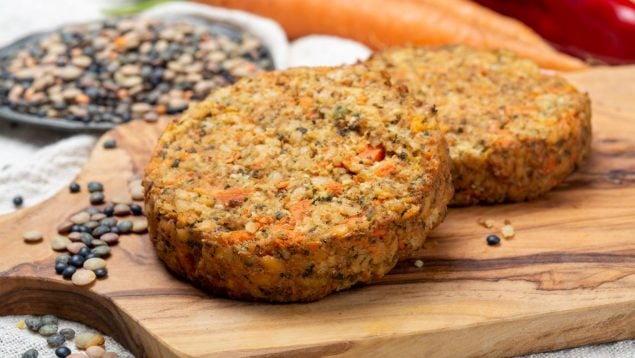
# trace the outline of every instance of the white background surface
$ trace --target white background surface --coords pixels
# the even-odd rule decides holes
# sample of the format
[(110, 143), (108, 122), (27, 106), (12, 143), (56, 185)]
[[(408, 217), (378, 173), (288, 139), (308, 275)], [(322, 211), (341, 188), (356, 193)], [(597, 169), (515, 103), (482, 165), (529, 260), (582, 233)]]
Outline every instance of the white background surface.
[[(30, 127), (13, 128), (6, 123), (0, 121), (0, 214), (14, 210), (10, 199), (17, 194), (24, 196), (26, 206), (33, 205), (47, 198), (68, 185), (86, 160), (95, 140), (93, 136), (86, 135), (70, 136), (53, 132), (37, 131)], [(117, 6), (118, 0), (0, 0), (0, 47), (30, 32), (45, 30), (69, 22), (85, 21), (99, 17), (103, 8)], [(320, 36), (300, 41), (289, 48), (289, 65), (330, 65), (345, 62), (351, 62), (368, 54), (368, 50), (358, 44), (348, 41), (340, 42), (333, 39)], [(572, 358), (601, 357), (630, 358), (635, 357), (635, 341), (624, 341), (612, 344), (585, 347), (559, 352), (534, 355), (529, 357), (536, 358)], [(13, 357), (17, 351), (23, 351), (31, 347), (31, 338), (38, 338), (37, 342), (46, 344), (44, 339), (14, 327), (19, 318), (17, 316), (0, 317), (0, 357)], [(49, 349), (43, 349), (39, 357), (49, 357), (45, 354), (53, 351)]]

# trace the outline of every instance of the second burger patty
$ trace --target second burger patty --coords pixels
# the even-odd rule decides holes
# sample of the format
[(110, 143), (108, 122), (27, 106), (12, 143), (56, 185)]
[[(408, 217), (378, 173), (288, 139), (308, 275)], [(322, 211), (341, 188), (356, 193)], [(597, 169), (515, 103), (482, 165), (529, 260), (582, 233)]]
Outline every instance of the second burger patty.
[(453, 166), (452, 171), (455, 194), (451, 204), (460, 205), (522, 201), (537, 197), (559, 184), (576, 168), (583, 163), (591, 149), (591, 110), (588, 96), (578, 91), (562, 77), (544, 73), (531, 61), (518, 58), (508, 52), (476, 50), (461, 45), (436, 48), (422, 48), (410, 47), (390, 49), (376, 54), (367, 62), (375, 70), (386, 71), (396, 85), (406, 85), (414, 95), (437, 105), (439, 123), (448, 143)]
[(368, 71), (366, 64), (338, 68), (304, 68), (261, 74), (217, 91), (169, 125), (161, 137), (146, 171), (144, 182), (150, 235), (160, 258), (174, 271), (203, 287), (232, 297), (281, 302), (314, 300), (341, 289), (382, 277), (403, 257), (420, 248), (428, 233), (443, 220), (452, 189), (447, 148), (431, 107), (416, 101), (404, 87), (392, 87), (383, 73)]

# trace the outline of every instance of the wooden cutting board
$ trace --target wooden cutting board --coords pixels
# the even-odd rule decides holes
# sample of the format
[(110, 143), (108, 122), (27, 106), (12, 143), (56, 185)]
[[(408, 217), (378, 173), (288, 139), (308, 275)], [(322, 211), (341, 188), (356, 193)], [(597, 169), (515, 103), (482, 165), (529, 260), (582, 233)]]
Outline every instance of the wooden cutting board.
[[(445, 222), (435, 231), (425, 248), (410, 260), (402, 262), (379, 282), (334, 294), (316, 303), (279, 305), (243, 302), (213, 297), (171, 276), (157, 259), (146, 235), (124, 237), (108, 262), (110, 277), (87, 288), (76, 287), (53, 273), (54, 254), (48, 245), (58, 223), (87, 204), (87, 195), (62, 192), (42, 204), (0, 218), (0, 314), (50, 313), (89, 324), (116, 338), (139, 357), (313, 356), (336, 355), (358, 357), (420, 357), (507, 356), (635, 337), (635, 67), (594, 70), (567, 76), (581, 88), (590, 92), (593, 102), (594, 141), (591, 162), (542, 199), (527, 203), (451, 209)], [(141, 173), (161, 127), (139, 122), (117, 128), (101, 138), (117, 138), (119, 149), (106, 151), (99, 144), (77, 180), (84, 185), (91, 179), (104, 182), (107, 197), (127, 192), (126, 179), (133, 173)], [(516, 229), (516, 237), (492, 248), (485, 244), (485, 236), (492, 231), (477, 224), (477, 218), (492, 218), (499, 226), (508, 218)], [(26, 245), (21, 238), (22, 232), (32, 229), (42, 230), (46, 238), (43, 244)], [(421, 258), (425, 265), (418, 269), (413, 262)]]

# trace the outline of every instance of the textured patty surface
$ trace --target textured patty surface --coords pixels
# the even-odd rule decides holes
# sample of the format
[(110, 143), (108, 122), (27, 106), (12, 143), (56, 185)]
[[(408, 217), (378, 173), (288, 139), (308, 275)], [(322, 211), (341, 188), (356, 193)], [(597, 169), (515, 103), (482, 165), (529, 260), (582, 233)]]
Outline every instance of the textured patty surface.
[(453, 166), (452, 172), (455, 188), (454, 205), (528, 200), (543, 194), (564, 180), (577, 166), (581, 165), (590, 152), (591, 138), (591, 110), (588, 96), (579, 92), (562, 77), (543, 73), (533, 62), (518, 58), (507, 52), (474, 50), (466, 47), (454, 46), (438, 48), (396, 48), (375, 54), (368, 62), (371, 67), (388, 72), (395, 83), (405, 85), (415, 94), (438, 106), (438, 121), (448, 143)]
[(144, 180), (150, 235), (160, 257), (170, 269), (203, 287), (232, 297), (282, 302), (316, 300), (334, 291), (381, 277), (393, 267), (399, 258), (420, 247), (429, 231), (443, 220), (452, 192), (447, 146), (438, 127), (433, 108), (415, 100), (404, 88), (391, 88), (384, 74), (369, 71), (364, 64), (341, 68), (296, 69), (262, 74), (216, 91), (207, 99), (170, 124), (161, 137), (146, 171)]

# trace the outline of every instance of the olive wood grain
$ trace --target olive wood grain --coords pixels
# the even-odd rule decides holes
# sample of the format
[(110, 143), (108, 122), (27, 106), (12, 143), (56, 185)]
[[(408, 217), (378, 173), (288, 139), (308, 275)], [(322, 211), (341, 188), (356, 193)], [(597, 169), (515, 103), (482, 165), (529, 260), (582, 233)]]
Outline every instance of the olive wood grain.
[[(423, 249), (410, 260), (404, 261), (382, 280), (333, 295), (315, 303), (278, 305), (251, 303), (213, 297), (173, 277), (158, 260), (146, 235), (123, 237), (108, 261), (110, 277), (87, 288), (76, 287), (53, 273), (54, 256), (48, 244), (58, 224), (71, 213), (87, 206), (87, 193), (71, 194), (64, 190), (42, 204), (0, 218), (0, 314), (51, 313), (86, 323), (113, 336), (139, 357), (312, 356), (337, 355), (352, 356), (500, 357), (635, 337), (635, 67), (596, 69), (566, 76), (592, 95), (594, 138), (592, 159), (565, 183), (539, 200), (526, 203), (451, 209), (445, 222), (436, 230)], [(77, 180), (83, 184), (92, 179), (104, 182), (107, 197), (127, 192), (126, 179), (133, 173), (141, 172), (162, 126), (136, 122), (115, 129), (102, 137), (118, 139), (119, 148), (105, 151), (100, 142)], [(493, 231), (477, 225), (477, 218), (493, 218), (499, 225), (508, 218), (516, 229), (516, 237), (492, 248), (485, 244), (485, 236)], [(20, 235), (28, 229), (41, 230), (46, 238), (43, 244), (26, 245)], [(421, 258), (425, 265), (418, 269), (413, 262)]]

